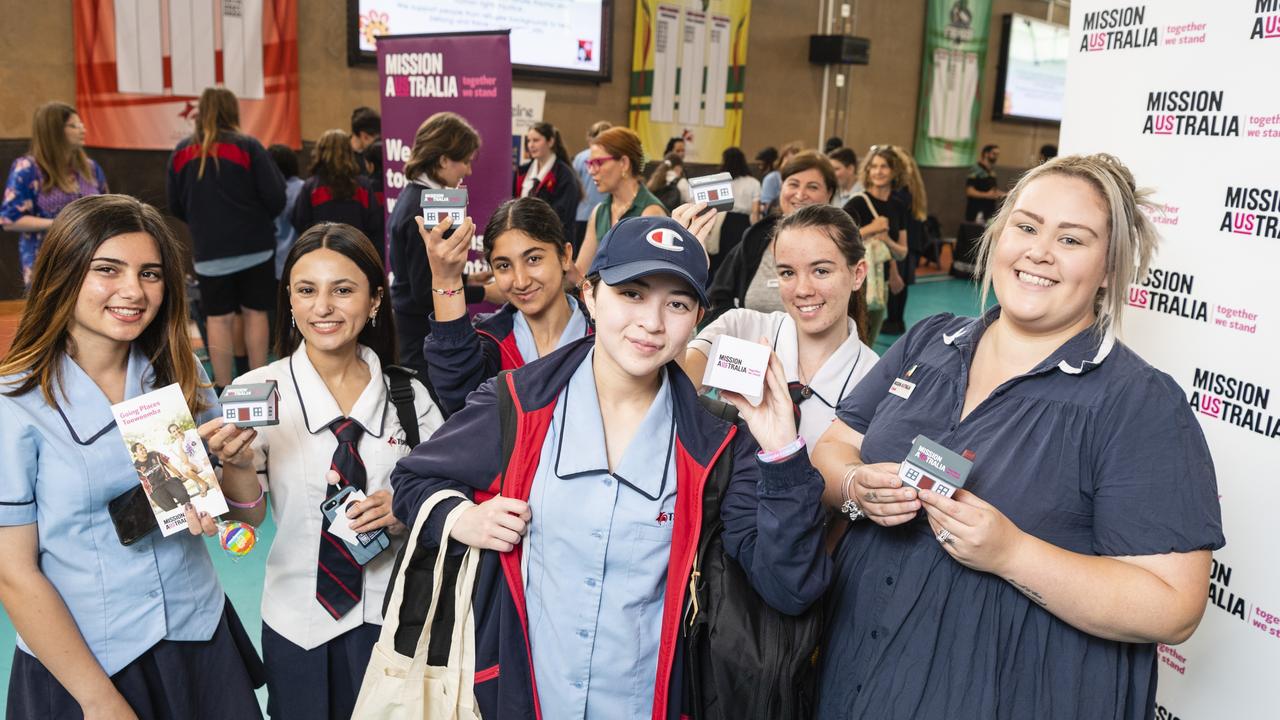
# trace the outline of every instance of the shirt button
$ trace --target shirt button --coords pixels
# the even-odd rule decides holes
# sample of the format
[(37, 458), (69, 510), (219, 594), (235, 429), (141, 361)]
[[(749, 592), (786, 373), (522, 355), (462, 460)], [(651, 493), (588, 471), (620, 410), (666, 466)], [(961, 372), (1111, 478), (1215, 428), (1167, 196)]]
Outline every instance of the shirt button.
[(612, 479), (608, 477), (607, 477), (603, 479), (603, 484), (607, 487), (611, 486), (612, 484)]
[(855, 693), (859, 693), (860, 692), (862, 688), (862, 684), (858, 684), (855, 689)]
[(590, 635), (589, 634), (586, 630), (579, 630), (577, 634), (581, 638), (586, 638)]
[(148, 597), (155, 598), (159, 596), (160, 595), (160, 591), (158, 590), (154, 590), (148, 593)]
[(878, 639), (879, 634), (877, 630), (872, 630), (869, 636), (873, 639)]
[(589, 587), (594, 587), (596, 584), (596, 580), (593, 578), (589, 578), (585, 580), (585, 584)]
[(572, 684), (575, 688), (580, 689), (584, 686), (583, 685), (582, 681), (576, 681)]
[(591, 535), (593, 538), (600, 539), (603, 537), (603, 532), (600, 530), (592, 531)]
[(885, 578), (885, 582), (887, 586), (891, 586), (894, 584), (894, 580), (891, 576)]

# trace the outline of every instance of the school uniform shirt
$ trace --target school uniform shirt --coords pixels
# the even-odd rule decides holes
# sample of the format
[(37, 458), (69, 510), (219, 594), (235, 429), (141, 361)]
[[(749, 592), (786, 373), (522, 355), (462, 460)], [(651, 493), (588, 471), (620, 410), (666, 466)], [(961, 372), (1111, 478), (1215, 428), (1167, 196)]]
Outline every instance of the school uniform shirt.
[(744, 175), (734, 178), (731, 182), (731, 188), (734, 199), (733, 212), (748, 214), (752, 212), (755, 202), (759, 200), (761, 192), (761, 182), (751, 175)]
[(529, 501), (532, 518), (527, 541), (525, 580), (530, 640), (542, 714), (545, 718), (646, 717), (652, 712), (662, 618), (676, 498), (675, 427), (671, 394), (665, 369), (660, 388), (614, 471), (610, 472), (592, 362), (594, 350), (588, 353), (562, 391), (543, 446)]
[[(235, 383), (258, 383), (275, 379), (279, 390), (279, 425), (260, 427), (253, 445), (256, 465), (270, 502), (278, 533), (268, 556), (262, 607), (262, 621), (292, 643), (308, 651), (364, 623), (381, 624), (383, 599), (400, 541), (392, 536), (392, 545), (365, 566), (361, 602), (336, 622), (315, 599), (317, 557), (323, 518), (320, 507), (327, 494), (326, 478), (338, 442), (328, 425), (344, 415), (306, 354), (305, 340), (293, 354), (238, 378)], [(357, 448), (367, 472), (366, 496), (390, 488), (389, 477), (393, 467), (409, 450), (377, 355), (366, 346), (358, 346), (359, 355), (369, 368), (371, 379), (347, 415), (365, 429)], [(421, 440), (430, 436), (444, 421), (424, 385), (414, 381), (414, 400)]]
[[(63, 599), (83, 639), (107, 675), (117, 673), (162, 640), (203, 641), (212, 638), (223, 613), (224, 597), (203, 539), (184, 531), (165, 538), (156, 530), (128, 547), (121, 545), (107, 508), (110, 500), (138, 486), (139, 477), (110, 410), (110, 401), (75, 361), (65, 354), (60, 362), (62, 389), (56, 393), (57, 407), (47, 405), (39, 388), (17, 397), (0, 395), (0, 455), (5, 465), (0, 477), (0, 526), (37, 525), (40, 569)], [(135, 347), (128, 358), (124, 397), (129, 400), (154, 389), (155, 375), (143, 352)], [(217, 416), (218, 406), (211, 390), (203, 391), (209, 408), (197, 416), (198, 424)], [(21, 636), (17, 647), (32, 653)], [(19, 379), (8, 376), (0, 384)]]
[[(522, 312), (515, 312), (512, 321), (512, 331), (519, 353), (526, 363), (538, 359), (540, 355), (532, 330), (527, 319)], [(588, 319), (584, 312), (580, 310), (578, 301), (571, 296), (565, 295), (570, 307), (571, 315), (554, 349), (558, 349), (586, 335), (588, 330)]]
[[(800, 404), (799, 433), (810, 452), (835, 417), (836, 407), (871, 370), (879, 359), (877, 354), (859, 339), (855, 322), (850, 317), (847, 321), (848, 337), (824, 363), (806, 386), (808, 392)], [(793, 318), (784, 312), (763, 313), (745, 309), (735, 309), (727, 312), (703, 329), (688, 346), (709, 355), (712, 344), (719, 335), (726, 335), (754, 342), (763, 337), (769, 338), (774, 352), (778, 355), (789, 383), (800, 382), (797, 328)], [(701, 378), (693, 378), (696, 384)]]

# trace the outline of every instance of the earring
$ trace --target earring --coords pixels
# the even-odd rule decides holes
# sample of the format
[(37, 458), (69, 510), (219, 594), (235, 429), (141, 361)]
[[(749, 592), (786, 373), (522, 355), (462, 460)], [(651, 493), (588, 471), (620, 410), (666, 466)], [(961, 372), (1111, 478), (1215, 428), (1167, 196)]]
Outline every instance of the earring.
[(293, 313), (293, 311), (291, 311), (291, 327), (295, 329), (296, 329), (296, 319)]
[(376, 311), (375, 312), (370, 318), (372, 327), (376, 328), (377, 324), (377, 320)]

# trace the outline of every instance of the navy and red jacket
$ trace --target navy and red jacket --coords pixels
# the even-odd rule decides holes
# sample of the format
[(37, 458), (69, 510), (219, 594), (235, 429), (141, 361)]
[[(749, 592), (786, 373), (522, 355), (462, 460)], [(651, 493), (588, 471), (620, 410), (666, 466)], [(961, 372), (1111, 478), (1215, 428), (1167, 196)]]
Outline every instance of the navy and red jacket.
[[(757, 460), (758, 446), (742, 423), (730, 424), (705, 411), (684, 372), (673, 362), (667, 366), (676, 425), (675, 456), (677, 493), (656, 678), (652, 720), (678, 720), (683, 713), (684, 657), (681, 627), (702, 520), (703, 487), (716, 463), (733, 462), (731, 479), (721, 507), (725, 550), (743, 567), (761, 598), (783, 613), (800, 614), (821, 597), (831, 577), (831, 562), (823, 547), (822, 482), (803, 452), (783, 462), (768, 465)], [(546, 435), (561, 391), (595, 344), (591, 334), (513, 372), (485, 382), (435, 434), (399, 462), (391, 476), (395, 516), (410, 525), (425, 499), (442, 490), (459, 490), (479, 504), (500, 492), (505, 496), (528, 500)], [(475, 693), (484, 719), (541, 720), (532, 665), (521, 567), (522, 545), (507, 553), (483, 552), (472, 607), (476, 621)], [(517, 416), (515, 443), (504, 474), (498, 403), (495, 382), (506, 381)], [(419, 539), (426, 548), (437, 547), (445, 518), (461, 499), (444, 500), (431, 514)], [(461, 552), (455, 540), (448, 552)]]
[(188, 138), (179, 143), (169, 158), (166, 187), (170, 213), (188, 224), (193, 238), (194, 258), (197, 262), (246, 255), (274, 249), (276, 245), (275, 218), (284, 210), (286, 202), (285, 180), (261, 144), (255, 138), (242, 134), (221, 132), (205, 164), (204, 176), (198, 177), (200, 162), (200, 146)]
[[(425, 340), (424, 347), (430, 385), (435, 390), (438, 401), (446, 417), (463, 408), (469, 394), (500, 371), (521, 368), (525, 363), (513, 334), (515, 314), (519, 311), (511, 303), (507, 303), (493, 313), (477, 317), (475, 325), (465, 316), (451, 321), (438, 322), (433, 313), (430, 318), (431, 331)], [(588, 333), (592, 332), (589, 318), (583, 303), (578, 303), (578, 311), (588, 320)]]
[(324, 222), (345, 223), (358, 229), (370, 239), (378, 251), (380, 258), (385, 257), (384, 215), (382, 194), (373, 190), (369, 180), (363, 176), (355, 178), (356, 186), (352, 197), (338, 198), (335, 189), (323, 183), (319, 176), (313, 176), (305, 182), (296, 202), (290, 223), (300, 236), (313, 225)]
[[(530, 197), (537, 197), (547, 202), (557, 214), (564, 229), (566, 241), (575, 238), (577, 206), (583, 197), (575, 171), (562, 160), (557, 159), (552, 167), (530, 193)], [(517, 168), (513, 189), (513, 196), (517, 198), (521, 197), (524, 179), (532, 165), (531, 161)]]

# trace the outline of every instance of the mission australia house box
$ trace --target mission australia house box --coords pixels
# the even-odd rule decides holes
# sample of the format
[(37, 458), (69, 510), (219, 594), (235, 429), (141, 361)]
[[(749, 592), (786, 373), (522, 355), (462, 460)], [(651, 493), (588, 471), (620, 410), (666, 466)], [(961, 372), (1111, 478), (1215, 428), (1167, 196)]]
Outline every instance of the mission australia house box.
[(279, 394), (276, 381), (258, 383), (233, 384), (226, 387), (220, 397), (222, 416), (227, 423), (243, 427), (274, 425), (278, 423), (278, 410)]

